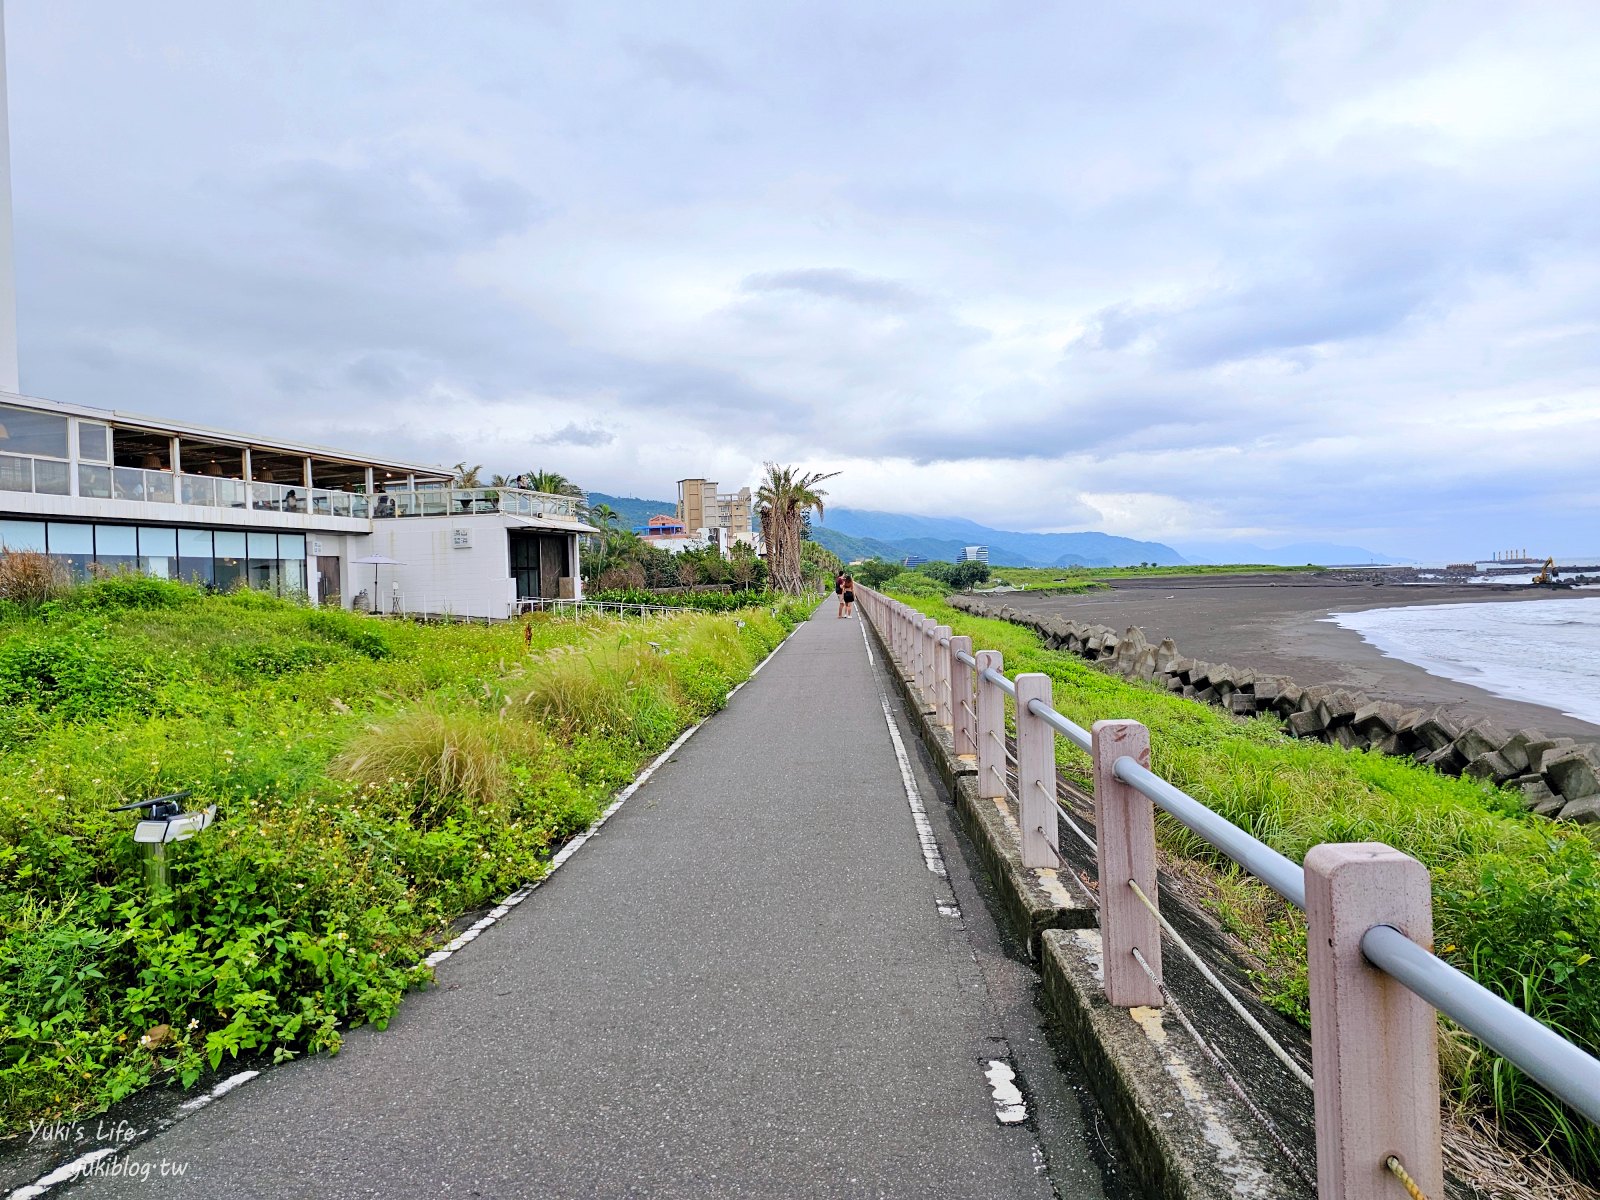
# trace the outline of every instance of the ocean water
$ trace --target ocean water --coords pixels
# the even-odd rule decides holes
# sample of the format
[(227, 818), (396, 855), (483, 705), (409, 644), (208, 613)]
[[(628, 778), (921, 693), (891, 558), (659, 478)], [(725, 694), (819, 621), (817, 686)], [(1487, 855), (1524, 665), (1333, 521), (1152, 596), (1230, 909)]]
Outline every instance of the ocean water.
[(1600, 597), (1515, 602), (1426, 605), (1332, 614), (1326, 619), (1356, 632), (1385, 655), (1414, 664), (1434, 675), (1472, 685), (1502, 697), (1544, 705), (1600, 727)]

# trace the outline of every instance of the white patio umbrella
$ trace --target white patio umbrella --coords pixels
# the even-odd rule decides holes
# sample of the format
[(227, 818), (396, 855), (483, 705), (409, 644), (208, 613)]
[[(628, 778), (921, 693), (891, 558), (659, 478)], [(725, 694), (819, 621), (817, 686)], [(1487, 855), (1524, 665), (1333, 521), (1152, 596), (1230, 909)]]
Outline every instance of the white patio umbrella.
[(378, 585), (379, 581), (378, 572), (382, 566), (393, 566), (404, 565), (401, 561), (379, 554), (374, 554), (351, 560), (353, 565), (374, 565), (374, 585), (371, 603), (371, 611), (376, 613), (381, 611), (381, 602), (378, 591)]

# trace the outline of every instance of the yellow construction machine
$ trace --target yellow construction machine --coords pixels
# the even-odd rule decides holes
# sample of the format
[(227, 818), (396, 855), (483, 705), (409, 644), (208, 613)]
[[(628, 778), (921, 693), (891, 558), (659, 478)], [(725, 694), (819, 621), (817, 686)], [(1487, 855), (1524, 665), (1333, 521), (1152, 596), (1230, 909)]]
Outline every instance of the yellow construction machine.
[(1553, 557), (1548, 557), (1542, 570), (1531, 581), (1533, 585), (1548, 586), (1559, 586), (1559, 571), (1556, 567)]

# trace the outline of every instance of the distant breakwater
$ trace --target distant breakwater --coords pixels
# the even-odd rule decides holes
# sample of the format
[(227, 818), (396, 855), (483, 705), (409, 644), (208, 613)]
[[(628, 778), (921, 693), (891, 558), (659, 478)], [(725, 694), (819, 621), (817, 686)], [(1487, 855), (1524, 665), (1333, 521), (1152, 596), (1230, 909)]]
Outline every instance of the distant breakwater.
[(1004, 620), (1034, 631), (1050, 648), (1074, 654), (1111, 673), (1164, 686), (1167, 691), (1246, 717), (1269, 713), (1282, 719), (1292, 736), (1404, 757), (1452, 775), (1464, 775), (1520, 788), (1525, 807), (1537, 815), (1583, 823), (1600, 822), (1600, 744), (1550, 737), (1530, 728), (1509, 732), (1487, 720), (1464, 725), (1440, 708), (1410, 708), (1330, 685), (1302, 686), (1290, 678), (1184, 657), (1170, 638), (1152, 644), (1136, 625), (1119, 632), (1110, 627), (1028, 612), (972, 596), (951, 596), (951, 606), (981, 617)]

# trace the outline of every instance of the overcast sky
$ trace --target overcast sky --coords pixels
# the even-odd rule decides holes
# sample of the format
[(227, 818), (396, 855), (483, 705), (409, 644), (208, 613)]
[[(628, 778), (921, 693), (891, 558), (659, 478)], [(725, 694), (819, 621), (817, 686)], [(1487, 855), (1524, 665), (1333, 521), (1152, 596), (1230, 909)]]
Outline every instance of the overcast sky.
[(844, 472), (830, 487), (838, 505), (967, 516), (1011, 529), (1093, 529), (1168, 542), (1337, 540), (1422, 557), (1600, 547), (1600, 4), (1570, 3), (909, 3), (704, 4), (249, 0), (10, 0), (6, 7), (23, 391), (433, 462), (557, 470), (593, 489), (671, 498), (682, 475), (752, 483), (764, 458)]

